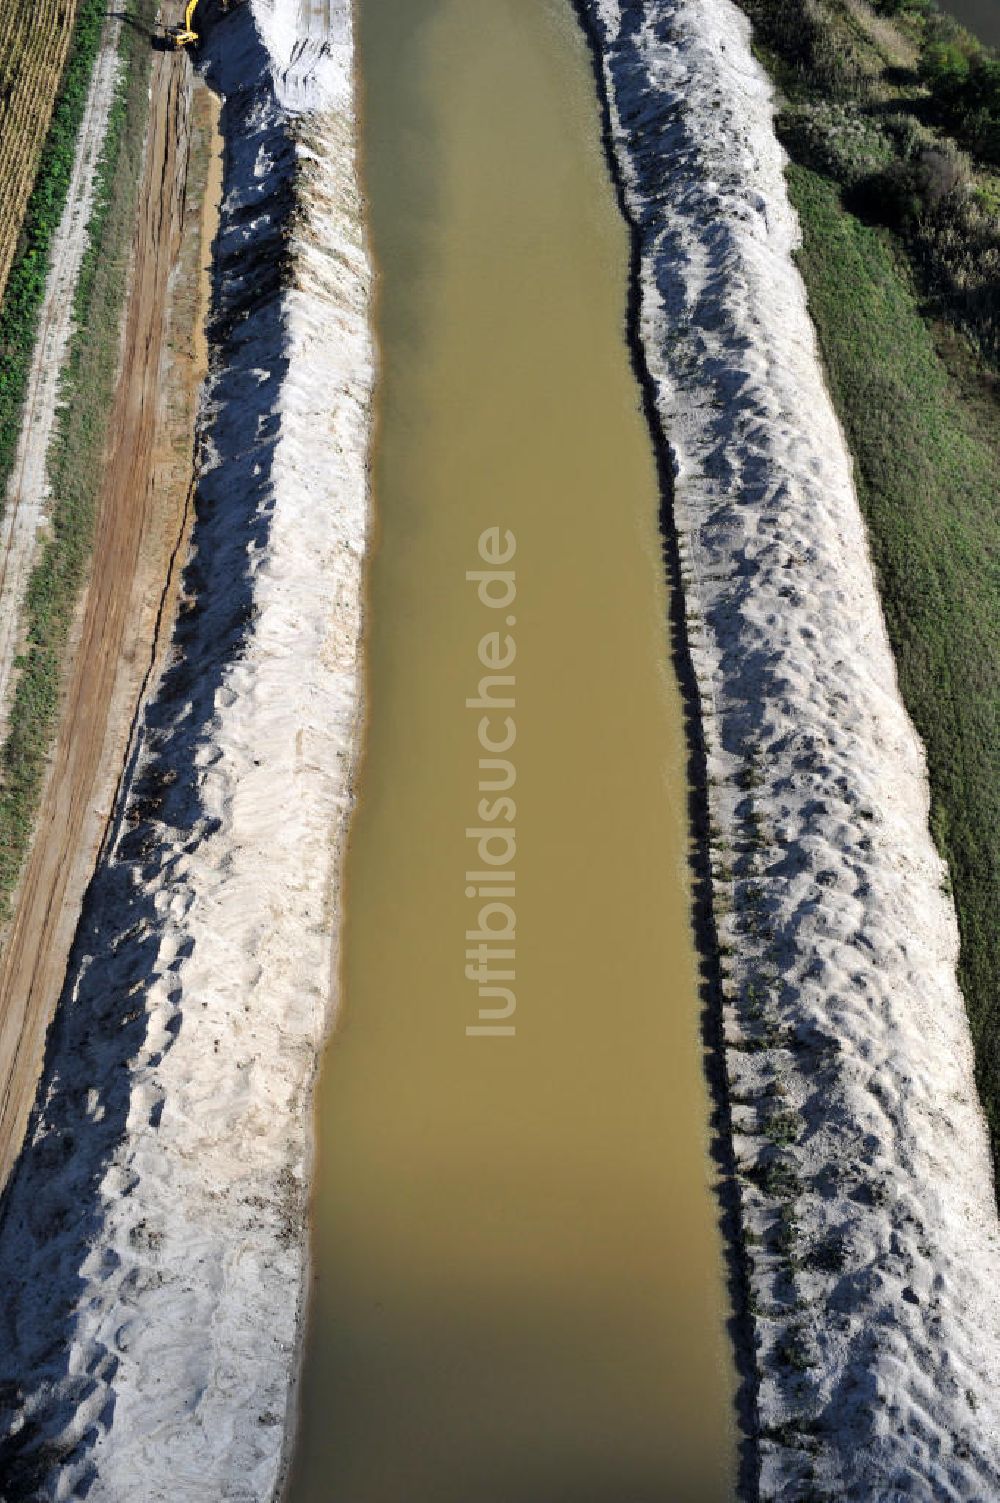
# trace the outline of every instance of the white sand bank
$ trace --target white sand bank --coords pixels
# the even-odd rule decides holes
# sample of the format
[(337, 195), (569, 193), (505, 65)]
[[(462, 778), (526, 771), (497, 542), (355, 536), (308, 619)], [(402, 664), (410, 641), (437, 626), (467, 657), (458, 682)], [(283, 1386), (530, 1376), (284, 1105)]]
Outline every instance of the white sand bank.
[(9, 1497), (169, 1500), (271, 1499), (281, 1476), (303, 1293), (310, 1086), (331, 1003), (330, 942), (337, 920), (337, 838), (344, 825), (356, 714), (360, 579), (367, 515), (366, 458), (372, 351), (368, 323), (369, 274), (354, 166), (351, 30), (345, 4), (328, 6), (303, 46), (287, 40), (300, 24), (293, 5), (252, 3), (208, 24), (208, 71), (223, 91), (224, 190), (197, 516), (172, 655), (144, 710), (112, 841), (89, 892), (49, 1049), (41, 1095), (0, 1227), (0, 1472)]
[(1000, 1249), (986, 1132), (975, 1094), (969, 1028), (955, 977), (958, 930), (927, 828), (928, 799), (923, 753), (901, 704), (846, 450), (824, 383), (802, 285), (791, 256), (799, 232), (786, 195), (767, 79), (751, 55), (746, 19), (726, 0), (584, 0), (608, 90), (615, 150), (641, 252), (641, 339), (673, 461), (686, 608), (706, 737), (721, 938), (729, 944), (725, 1030), (754, 1302), (764, 1498), (995, 1498), (1000, 1484)]

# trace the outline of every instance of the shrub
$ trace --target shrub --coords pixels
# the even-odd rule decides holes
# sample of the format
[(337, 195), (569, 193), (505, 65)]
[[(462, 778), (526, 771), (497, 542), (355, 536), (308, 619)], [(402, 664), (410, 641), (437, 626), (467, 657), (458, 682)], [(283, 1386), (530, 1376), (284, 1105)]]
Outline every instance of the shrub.
[(949, 144), (945, 143), (923, 149), (910, 164), (915, 189), (923, 210), (937, 210), (945, 198), (959, 190), (967, 181), (967, 172), (957, 152)]
[(930, 90), (932, 111), (936, 119), (953, 131), (960, 141), (985, 161), (1000, 162), (1000, 58), (964, 33), (939, 35), (936, 28), (929, 31), (921, 53), (920, 76)]
[(946, 144), (921, 147), (909, 160), (896, 160), (884, 171), (859, 182), (849, 205), (864, 217), (897, 229), (904, 228), (940, 210), (945, 201), (959, 192), (967, 184), (967, 172), (959, 154)]
[(970, 74), (970, 61), (967, 48), (956, 40), (938, 40), (928, 39), (922, 48), (919, 71), (921, 79), (938, 98), (956, 97), (966, 85)]

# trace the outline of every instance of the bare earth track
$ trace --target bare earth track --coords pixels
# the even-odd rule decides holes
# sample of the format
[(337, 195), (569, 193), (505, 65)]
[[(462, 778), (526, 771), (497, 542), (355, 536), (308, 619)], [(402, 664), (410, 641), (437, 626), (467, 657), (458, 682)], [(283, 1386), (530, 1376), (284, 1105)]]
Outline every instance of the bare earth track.
[[(56, 744), (37, 822), (37, 834), (15, 904), (15, 917), (0, 965), (0, 1185), (5, 1183), (18, 1152), (37, 1084), (47, 1028), (60, 991), (81, 902), (105, 829), (136, 706), (156, 648), (164, 598), (173, 589), (172, 566), (185, 525), (191, 481), (194, 415), (205, 349), (195, 341), (195, 354), (173, 355), (171, 346), (191, 352), (190, 315), (200, 324), (205, 307), (192, 309), (188, 284), (176, 276), (187, 225), (201, 251), (204, 238), (189, 201), (188, 176), (192, 98), (190, 67), (186, 60), (159, 53), (153, 67), (146, 165), (141, 187), (122, 358), (98, 520), (92, 574), (80, 615)], [(204, 304), (204, 286), (193, 301)], [(208, 109), (203, 90), (198, 108)]]

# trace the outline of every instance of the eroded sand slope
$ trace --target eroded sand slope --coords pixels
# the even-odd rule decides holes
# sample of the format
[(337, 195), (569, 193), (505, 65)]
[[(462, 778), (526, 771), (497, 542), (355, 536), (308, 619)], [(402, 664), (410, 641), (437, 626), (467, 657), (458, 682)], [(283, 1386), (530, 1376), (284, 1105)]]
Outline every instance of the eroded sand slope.
[(109, 1499), (262, 1499), (273, 1496), (281, 1471), (303, 1289), (310, 1083), (331, 997), (330, 935), (336, 925), (336, 839), (345, 817), (356, 711), (360, 568), (366, 529), (365, 457), (372, 358), (367, 315), (369, 277), (354, 168), (350, 25), (344, 4), (306, 18), (261, 4), (236, 10), (208, 41), (208, 68), (226, 97), (221, 121), (226, 157), (196, 518), (172, 651), (138, 728), (111, 839), (87, 897), (26, 1148), (11, 1185), (0, 1240), (4, 1433), (0, 1465), (11, 1495)]
[(957, 925), (927, 828), (928, 800), (923, 753), (901, 704), (844, 442), (826, 391), (793, 250), (799, 232), (786, 196), (768, 83), (751, 54), (746, 19), (726, 0), (583, 0), (610, 105), (613, 146), (641, 255), (639, 335), (675, 473), (674, 511), (707, 752), (720, 932), (728, 947), (725, 1025), (760, 1380), (763, 1496), (770, 1498), (990, 1498), (1000, 1486), (1000, 1255), (986, 1129), (976, 1100), (968, 1025), (955, 976)]

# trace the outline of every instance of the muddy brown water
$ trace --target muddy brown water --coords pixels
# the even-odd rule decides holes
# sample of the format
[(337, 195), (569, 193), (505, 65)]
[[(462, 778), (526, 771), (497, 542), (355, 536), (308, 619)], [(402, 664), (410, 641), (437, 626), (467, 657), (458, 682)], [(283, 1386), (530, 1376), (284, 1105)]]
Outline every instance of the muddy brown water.
[[(367, 743), (348, 859), (341, 1015), (321, 1075), (313, 1241), (314, 1277), (292, 1503), (719, 1503), (735, 1495), (734, 1375), (712, 1169), (688, 891), (685, 765), (680, 695), (671, 675), (653, 457), (624, 340), (628, 244), (603, 159), (591, 63), (568, 0), (365, 0), (359, 9), (366, 182), (380, 283), (377, 316), (383, 367), (373, 468), (378, 540), (368, 582)], [(465, 953), (483, 942), (497, 993), (481, 1004)], [(466, 829), (505, 832), (482, 846)]]
[(952, 15), (984, 42), (995, 48), (1000, 47), (1000, 0), (948, 0), (940, 7)]

